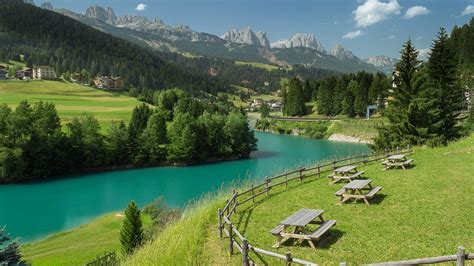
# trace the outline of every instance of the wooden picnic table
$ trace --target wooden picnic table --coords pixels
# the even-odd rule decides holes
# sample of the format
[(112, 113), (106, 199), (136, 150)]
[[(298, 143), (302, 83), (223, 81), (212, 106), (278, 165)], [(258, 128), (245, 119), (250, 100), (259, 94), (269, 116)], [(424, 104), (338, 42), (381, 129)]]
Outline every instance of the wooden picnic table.
[(383, 188), (381, 187), (372, 187), (370, 178), (363, 180), (354, 180), (347, 184), (341, 189), (334, 194), (340, 197), (341, 204), (349, 200), (355, 200), (361, 199), (368, 205), (370, 205), (369, 201), (373, 196)]
[[(324, 233), (328, 232), (331, 227), (336, 224), (336, 220), (331, 220), (325, 221), (322, 216), (324, 210), (316, 209), (307, 209), (303, 208), (298, 211), (285, 219), (279, 223), (279, 225), (270, 231), (274, 235), (278, 237), (277, 241), (272, 247), (278, 248), (281, 244), (290, 239), (306, 240), (312, 248), (316, 248), (315, 243)], [(320, 224), (316, 231), (311, 232), (306, 226), (310, 224)]]
[(338, 182), (342, 180), (347, 180), (351, 181), (354, 179), (361, 177), (364, 173), (363, 171), (357, 171), (357, 166), (351, 165), (347, 165), (349, 166), (344, 166), (334, 169), (332, 175), (331, 173), (328, 177), (333, 179), (333, 184)]
[(385, 161), (381, 162), (383, 163), (381, 164), (385, 166), (384, 170), (386, 170), (397, 167), (400, 167), (405, 170), (407, 166), (410, 166), (413, 161), (413, 159), (406, 159), (406, 155), (404, 154), (396, 154), (394, 155), (388, 156)]

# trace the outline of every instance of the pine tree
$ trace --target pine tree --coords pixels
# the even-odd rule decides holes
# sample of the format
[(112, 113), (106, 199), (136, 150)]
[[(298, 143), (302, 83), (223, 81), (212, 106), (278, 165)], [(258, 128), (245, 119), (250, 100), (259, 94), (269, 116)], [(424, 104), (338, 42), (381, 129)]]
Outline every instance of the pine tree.
[(432, 110), (432, 102), (425, 90), (425, 76), (418, 59), (418, 52), (409, 39), (404, 45), (401, 54), (400, 61), (396, 64), (394, 72), (394, 86), (387, 110), (385, 114), (389, 123), (378, 128), (378, 136), (375, 140), (375, 144), (379, 148), (402, 146), (409, 144), (417, 145), (426, 143), (426, 141), (435, 137), (429, 134), (430, 119)]
[[(20, 248), (18, 243), (14, 241), (6, 245), (10, 240), (10, 236), (5, 233), (5, 227), (1, 228), (0, 229), (0, 265), (15, 265), (22, 264), (22, 260), (20, 252)], [(2, 246), (7, 245), (4, 247)]]
[(444, 144), (460, 136), (461, 127), (457, 125), (457, 118), (461, 110), (464, 99), (463, 91), (457, 79), (457, 66), (455, 60), (455, 54), (449, 43), (449, 39), (444, 28), (441, 28), (432, 46), (429, 60), (427, 64), (428, 84), (435, 100), (436, 110), (432, 128), (432, 133), (436, 134)]
[(140, 211), (134, 201), (129, 203), (129, 204), (125, 212), (125, 217), (122, 229), (120, 233), (120, 239), (122, 250), (124, 254), (132, 254), (136, 248), (140, 246), (144, 238), (141, 218), (140, 215)]

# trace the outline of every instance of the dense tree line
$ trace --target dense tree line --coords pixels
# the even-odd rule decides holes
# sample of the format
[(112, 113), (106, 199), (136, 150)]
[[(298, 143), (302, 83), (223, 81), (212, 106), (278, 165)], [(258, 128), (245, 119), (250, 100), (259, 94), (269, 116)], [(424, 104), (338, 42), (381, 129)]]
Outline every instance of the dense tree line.
[(389, 90), (391, 86), (391, 78), (386, 76), (382, 73), (373, 74), (365, 72), (359, 72), (355, 74), (348, 74), (340, 76), (331, 76), (325, 79), (311, 82), (307, 80), (303, 82), (296, 78), (290, 80), (282, 85), (283, 111), (284, 115), (293, 116), (301, 116), (306, 114), (311, 111), (305, 107), (305, 102), (316, 102), (317, 113), (326, 116), (334, 116), (343, 114), (351, 117), (360, 116), (364, 116), (368, 105), (376, 104), (379, 109), (384, 109)]
[(188, 58), (176, 53), (164, 53), (160, 56), (165, 59), (186, 67), (201, 69), (203, 73), (208, 73), (212, 70), (216, 76), (221, 78), (229, 84), (241, 85), (245, 87), (251, 88), (261, 93), (266, 94), (272, 91), (276, 91), (280, 86), (279, 82), (281, 78), (289, 78), (297, 76), (303, 79), (317, 80), (338, 74), (333, 71), (299, 65), (295, 65), (290, 68), (280, 68), (270, 70), (253, 66), (249, 63), (248, 65), (243, 64), (237, 65), (234, 61), (225, 59), (215, 59), (204, 57)]
[(428, 144), (433, 145), (445, 144), (461, 136), (462, 132), (461, 124), (458, 119), (463, 107), (465, 100), (464, 94), (466, 89), (462, 87), (458, 70), (459, 64), (456, 57), (456, 49), (453, 49), (453, 45), (445, 30), (441, 29), (431, 47), (428, 63), (424, 64), (418, 59), (418, 52), (410, 39), (405, 43), (401, 52), (401, 57), (395, 68), (394, 75), (394, 85), (386, 113), (389, 123), (379, 128), (379, 135), (375, 141), (377, 147), (382, 148), (400, 146), (409, 144), (414, 145)]
[(66, 125), (66, 133), (62, 129), (54, 104), (40, 102), (32, 106), (25, 101), (20, 103), (13, 112), (6, 104), (0, 105), (0, 182), (9, 182), (53, 176), (85, 169), (129, 165), (151, 165), (173, 163), (187, 164), (217, 159), (236, 158), (247, 158), (252, 150), (256, 150), (256, 138), (249, 126), (245, 115), (231, 107), (225, 107), (203, 100), (194, 98), (180, 89), (162, 91), (156, 95), (157, 107), (153, 108), (145, 104), (135, 108), (128, 126), (123, 122), (116, 122), (111, 125), (106, 135), (101, 134), (99, 122), (93, 116), (86, 114), (75, 118)]

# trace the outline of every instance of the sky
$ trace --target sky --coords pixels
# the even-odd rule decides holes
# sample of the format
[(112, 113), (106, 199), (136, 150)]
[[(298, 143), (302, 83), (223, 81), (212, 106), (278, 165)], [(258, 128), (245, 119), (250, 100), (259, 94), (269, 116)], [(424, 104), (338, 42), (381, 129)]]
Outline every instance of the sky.
[[(266, 31), (270, 42), (289, 38), (296, 33), (313, 33), (327, 50), (331, 50), (336, 44), (340, 44), (361, 58), (377, 55), (384, 55), (397, 58), (402, 45), (410, 36), (418, 49), (428, 49), (440, 27), (444, 27), (450, 32), (454, 25), (466, 24), (474, 15), (474, 0), (80, 0), (49, 0), (56, 8), (66, 8), (83, 14), (90, 5), (111, 6), (118, 16), (130, 14), (145, 16), (150, 19), (159, 18), (169, 25), (181, 24), (188, 25), (195, 31), (211, 33), (220, 36), (230, 29), (249, 26), (255, 31)], [(43, 0), (36, 0), (36, 4), (41, 4)]]

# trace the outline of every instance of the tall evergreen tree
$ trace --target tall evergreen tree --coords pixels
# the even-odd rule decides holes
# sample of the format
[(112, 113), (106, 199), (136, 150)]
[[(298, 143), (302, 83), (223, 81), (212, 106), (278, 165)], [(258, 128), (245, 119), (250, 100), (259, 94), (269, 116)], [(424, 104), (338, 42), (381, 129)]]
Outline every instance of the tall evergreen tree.
[(142, 225), (142, 221), (140, 215), (140, 211), (135, 202), (131, 201), (125, 211), (125, 218), (123, 222), (123, 226), (120, 233), (120, 240), (122, 248), (123, 253), (129, 255), (127, 254), (132, 254), (135, 250), (137, 248), (141, 245), (144, 238), (143, 230)]
[(392, 93), (386, 113), (385, 113), (389, 123), (378, 128), (379, 134), (375, 141), (376, 146), (380, 148), (403, 146), (409, 144), (422, 144), (433, 137), (429, 133), (428, 129), (430, 121), (428, 112), (433, 108), (430, 108), (431, 102), (424, 91), (424, 76), (418, 58), (418, 52), (409, 39), (403, 46), (400, 61), (395, 65), (394, 76), (394, 82), (395, 86)]
[(438, 136), (443, 143), (459, 137), (461, 128), (458, 124), (457, 119), (462, 108), (464, 97), (464, 92), (457, 79), (457, 65), (455, 61), (455, 53), (450, 45), (448, 36), (444, 28), (441, 28), (431, 48), (430, 57), (427, 64), (428, 84), (430, 91), (434, 94), (436, 109), (434, 120), (432, 123), (432, 132)]

